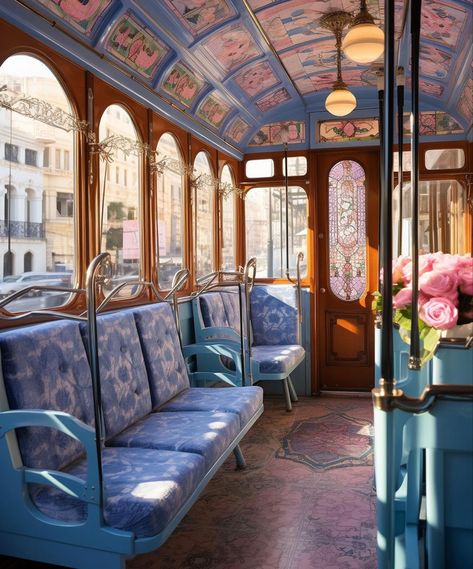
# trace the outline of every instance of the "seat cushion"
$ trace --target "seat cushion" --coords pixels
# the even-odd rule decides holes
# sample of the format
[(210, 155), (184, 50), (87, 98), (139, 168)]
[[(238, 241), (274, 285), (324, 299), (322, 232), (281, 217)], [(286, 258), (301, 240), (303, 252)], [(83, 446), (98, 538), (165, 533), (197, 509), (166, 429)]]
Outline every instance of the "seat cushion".
[(269, 374), (273, 373), (289, 375), (304, 359), (305, 355), (305, 351), (303, 347), (299, 345), (293, 345), (275, 346), (266, 345), (262, 346), (252, 346), (252, 361), (258, 363), (260, 372)]
[[(77, 322), (56, 321), (27, 327), (10, 330), (0, 334), (0, 346), (2, 357), (2, 368), (6, 391), (10, 409), (37, 409), (61, 411), (70, 414), (89, 425), (93, 425), (94, 421), (91, 376), (87, 357)], [(23, 462), (26, 466), (39, 469), (46, 468), (59, 469), (78, 458), (84, 451), (83, 446), (65, 434), (53, 429), (38, 427), (17, 429), (18, 440)]]
[[(107, 524), (115, 528), (134, 532), (137, 537), (147, 537), (155, 535), (163, 531), (198, 485), (204, 476), (205, 472), (204, 459), (197, 454), (129, 448), (105, 448), (103, 452), (103, 468), (105, 493), (104, 508), (104, 517)], [(30, 489), (31, 499), (41, 512), (53, 518), (68, 522), (77, 522), (85, 520), (87, 508), (85, 503), (52, 487), (32, 485)], [(86, 465), (85, 459), (68, 467), (65, 472), (85, 479)]]
[(156, 412), (144, 418), (109, 442), (110, 446), (125, 447), (136, 447), (163, 450), (171, 450), (198, 454), (204, 457), (207, 472), (236, 437), (241, 429), (238, 415), (231, 413), (209, 412)]
[(250, 386), (238, 388), (190, 388), (182, 392), (161, 408), (161, 411), (169, 412), (182, 411), (199, 411), (222, 412), (233, 413), (238, 415), (240, 420), (240, 428), (244, 427), (263, 404), (263, 392), (261, 388), (256, 386)]
[(183, 358), (172, 309), (168, 303), (158, 303), (137, 308), (133, 310), (141, 343), (149, 379), (153, 408), (162, 405), (190, 385), (186, 365)]

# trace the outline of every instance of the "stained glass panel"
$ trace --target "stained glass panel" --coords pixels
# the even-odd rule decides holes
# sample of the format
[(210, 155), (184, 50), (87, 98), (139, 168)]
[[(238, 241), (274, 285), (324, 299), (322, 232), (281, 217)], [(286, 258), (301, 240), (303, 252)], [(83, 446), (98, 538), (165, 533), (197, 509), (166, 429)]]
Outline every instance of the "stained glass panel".
[(344, 160), (334, 165), (329, 174), (329, 274), (330, 290), (340, 299), (346, 301), (353, 301), (359, 299), (366, 290), (366, 205), (365, 172), (361, 165), (351, 160)]

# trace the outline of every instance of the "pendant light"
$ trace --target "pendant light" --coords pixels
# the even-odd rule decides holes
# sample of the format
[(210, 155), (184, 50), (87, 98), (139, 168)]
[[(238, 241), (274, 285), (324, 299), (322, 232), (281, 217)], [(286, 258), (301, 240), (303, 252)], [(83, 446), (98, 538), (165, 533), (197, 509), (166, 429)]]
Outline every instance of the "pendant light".
[(345, 82), (343, 81), (341, 71), (341, 37), (343, 29), (351, 20), (351, 16), (347, 12), (337, 11), (323, 16), (320, 21), (320, 25), (325, 28), (330, 29), (334, 34), (336, 39), (337, 59), (337, 79), (334, 84), (332, 92), (327, 97), (325, 101), (325, 107), (328, 112), (335, 116), (345, 116), (352, 112), (356, 107), (357, 103), (355, 96), (349, 91)]
[(364, 64), (370, 63), (378, 59), (384, 53), (384, 32), (375, 24), (373, 19), (366, 6), (366, 0), (361, 0), (359, 13), (354, 18), (351, 26), (343, 41), (342, 48), (347, 58), (357, 63)]

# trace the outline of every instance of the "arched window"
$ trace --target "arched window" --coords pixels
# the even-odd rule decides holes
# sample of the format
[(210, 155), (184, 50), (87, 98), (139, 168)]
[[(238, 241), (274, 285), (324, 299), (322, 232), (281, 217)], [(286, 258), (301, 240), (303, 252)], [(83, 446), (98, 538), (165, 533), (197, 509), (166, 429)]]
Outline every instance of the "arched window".
[(304, 252), (304, 264), (301, 268), (301, 276), (305, 276), (307, 269), (306, 261), (307, 257), (307, 237), (308, 203), (307, 196), (303, 188), (291, 185), (288, 189), (288, 212), (289, 244), (286, 243), (286, 204), (285, 187), (263, 187), (253, 188), (247, 192), (245, 199), (246, 258), (257, 257), (257, 276), (264, 278), (284, 278), (286, 271), (286, 247), (289, 247), (289, 267), (291, 275), (295, 276), (296, 262), (298, 252)]
[[(101, 250), (110, 253), (113, 268), (114, 280), (113, 284), (118, 284), (124, 280), (138, 278), (140, 271), (140, 171), (141, 157), (138, 135), (133, 122), (126, 109), (119, 105), (112, 105), (103, 112), (99, 126), (99, 138), (112, 154), (112, 163), (101, 160), (100, 169), (101, 207), (100, 211), (101, 217), (100, 223), (102, 240)], [(132, 176), (136, 181), (135, 185), (125, 184), (124, 168), (136, 176)], [(132, 286), (123, 292), (122, 297), (136, 291)], [(108, 176), (108, 168), (113, 168), (115, 176)]]
[(365, 171), (359, 163), (351, 160), (344, 160), (334, 164), (329, 173), (329, 280), (331, 292), (338, 298), (345, 301), (356, 301), (364, 294), (367, 285), (366, 250), (367, 244)]
[(163, 172), (157, 174), (157, 209), (158, 231), (158, 284), (161, 289), (170, 289), (174, 274), (183, 267), (184, 245), (184, 211), (183, 188), (182, 157), (175, 137), (169, 133), (164, 133), (160, 138), (157, 146), (158, 160), (166, 158), (166, 166)]
[(221, 270), (235, 270), (236, 266), (236, 245), (235, 206), (235, 201), (236, 197), (234, 192), (229, 189), (235, 185), (232, 170), (227, 163), (222, 169), (220, 177), (221, 193), (220, 191), (221, 215)]
[[(0, 67), (0, 85), (5, 86), (6, 93), (16, 97), (35, 98), (52, 107), (53, 111), (49, 113), (48, 123), (42, 122), (41, 117), (35, 119), (14, 111), (3, 110), (0, 114), (0, 130), (7, 135), (0, 140), (0, 157), (6, 161), (7, 186), (11, 187), (10, 195), (5, 194), (3, 206), (6, 229), (0, 235), (0, 250), (3, 257), (8, 254), (8, 231), (11, 238), (21, 243), (22, 250), (18, 265), (13, 267), (14, 271), (31, 270), (33, 260), (38, 284), (46, 284), (40, 280), (52, 278), (48, 273), (68, 273), (67, 282), (72, 284), (74, 280), (71, 273), (75, 265), (75, 226), (73, 216), (66, 218), (57, 216), (56, 199), (60, 192), (67, 192), (72, 206), (75, 199), (75, 145), (76, 133), (72, 130), (66, 130), (62, 121), (56, 126), (50, 124), (51, 117), (64, 113), (74, 116), (75, 111), (61, 83), (50, 67), (33, 55), (22, 54), (9, 57)], [(32, 306), (32, 300), (21, 299), (8, 306), (12, 310), (22, 310), (26, 302), (30, 309), (44, 307), (47, 297), (48, 307), (60, 305), (65, 302), (65, 295), (38, 296), (36, 306)], [(58, 153), (69, 157), (69, 170), (53, 171), (46, 166), (50, 164), (47, 157)], [(26, 189), (14, 187), (12, 180), (29, 181)]]
[(196, 171), (197, 183), (194, 189), (193, 211), (194, 225), (194, 244), (195, 276), (198, 277), (205, 275), (213, 270), (214, 245), (214, 220), (213, 216), (214, 208), (214, 198), (215, 190), (212, 179), (212, 171), (208, 157), (206, 153), (202, 151), (197, 154), (194, 163), (194, 167)]
[(32, 252), (27, 251), (24, 255), (24, 272), (27, 272), (32, 271), (33, 265), (33, 256)]

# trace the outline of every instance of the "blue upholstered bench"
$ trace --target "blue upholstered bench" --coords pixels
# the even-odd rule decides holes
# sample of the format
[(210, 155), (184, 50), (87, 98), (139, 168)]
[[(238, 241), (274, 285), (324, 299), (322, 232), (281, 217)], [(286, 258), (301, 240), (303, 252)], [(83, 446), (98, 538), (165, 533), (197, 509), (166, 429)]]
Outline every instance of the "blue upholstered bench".
[[(3, 379), (0, 383), (0, 503), (0, 553), (74, 567), (124, 568), (126, 558), (154, 549), (164, 542), (197, 498), (213, 474), (232, 451), (242, 460), (238, 443), (262, 412), (262, 390), (256, 386), (239, 389), (195, 388), (190, 386), (186, 365), (181, 351), (171, 308), (165, 302), (103, 315), (98, 318), (98, 341), (105, 439), (101, 465), (97, 463), (91, 376), (85, 345), (86, 330), (81, 323), (59, 321), (6, 331), (0, 335)], [(99, 501), (100, 469), (103, 473), (103, 505)]]
[[(243, 347), (244, 352), (242, 367), (249, 384), (267, 380), (282, 380), (287, 410), (292, 410), (291, 400), (297, 402), (297, 396), (290, 375), (305, 358), (305, 351), (300, 342), (300, 325), (297, 307), (296, 287), (289, 285), (257, 285), (251, 290), (249, 311), (250, 317), (250, 331), (245, 325), (245, 317), (240, 323), (240, 311), (246, 315), (245, 297), (239, 293), (238, 289), (232, 290), (226, 289), (204, 293), (193, 300), (193, 312), (196, 342), (208, 344), (214, 342), (225, 345), (237, 352)], [(200, 369), (218, 371), (229, 374), (235, 385), (241, 385), (243, 379), (234, 370), (228, 358), (205, 356), (199, 360)]]

